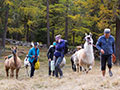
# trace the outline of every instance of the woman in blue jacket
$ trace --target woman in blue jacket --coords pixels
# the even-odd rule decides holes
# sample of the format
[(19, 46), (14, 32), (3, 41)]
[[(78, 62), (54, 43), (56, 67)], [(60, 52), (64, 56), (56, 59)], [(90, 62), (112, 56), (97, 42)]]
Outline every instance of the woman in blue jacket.
[(35, 68), (33, 67), (35, 67), (35, 63), (36, 63), (39, 57), (39, 48), (37, 48), (37, 42), (35, 42), (34, 45), (34, 47), (30, 49), (28, 54), (30, 65), (31, 63), (31, 70), (30, 77), (33, 77), (34, 75)]

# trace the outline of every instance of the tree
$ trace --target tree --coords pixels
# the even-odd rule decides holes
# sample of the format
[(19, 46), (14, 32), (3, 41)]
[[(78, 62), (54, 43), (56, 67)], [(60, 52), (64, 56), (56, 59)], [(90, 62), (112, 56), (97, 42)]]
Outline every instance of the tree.
[(2, 44), (5, 51), (5, 46), (6, 36), (7, 30), (8, 20), (9, 8), (9, 4), (6, 5), (5, 20), (5, 24), (3, 33)]
[(68, 40), (68, 0), (66, 0), (66, 9), (65, 22), (65, 39)]
[(49, 25), (49, 0), (47, 0), (47, 44), (49, 47), (50, 43), (50, 38)]
[[(116, 46), (116, 56), (119, 63), (120, 63), (120, 13), (119, 11), (118, 16), (116, 16), (116, 44), (115, 42)], [(120, 10), (120, 0), (118, 0), (118, 10)]]

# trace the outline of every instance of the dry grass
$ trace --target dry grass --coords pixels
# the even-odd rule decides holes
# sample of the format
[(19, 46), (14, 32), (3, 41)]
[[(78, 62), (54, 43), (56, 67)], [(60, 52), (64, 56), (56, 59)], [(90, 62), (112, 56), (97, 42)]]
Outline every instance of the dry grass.
[[(41, 58), (41, 60), (40, 58), (41, 64), (40, 69), (35, 72), (35, 76), (31, 79), (25, 74), (25, 70), (24, 68), (20, 70), (19, 77), (19, 78), (17, 81), (14, 77), (13, 79), (7, 78), (6, 79), (5, 74), (3, 62), (1, 62), (0, 63), (0, 90), (119, 90), (120, 88), (120, 70), (119, 66), (113, 66), (113, 72), (114, 76), (113, 77), (109, 77), (108, 72), (107, 70), (106, 77), (103, 79), (101, 75), (99, 62), (97, 61), (93, 69), (87, 74), (80, 72), (82, 73), (78, 73), (74, 72), (71, 70), (70, 59), (71, 58), (67, 57), (67, 65), (63, 68), (64, 76), (62, 79), (57, 79), (54, 77), (48, 77), (48, 67), (46, 55), (46, 52), (42, 51), (40, 54)], [(22, 58), (25, 56), (24, 54)], [(25, 49), (24, 50), (27, 52)], [(3, 59), (1, 60), (3, 61)]]

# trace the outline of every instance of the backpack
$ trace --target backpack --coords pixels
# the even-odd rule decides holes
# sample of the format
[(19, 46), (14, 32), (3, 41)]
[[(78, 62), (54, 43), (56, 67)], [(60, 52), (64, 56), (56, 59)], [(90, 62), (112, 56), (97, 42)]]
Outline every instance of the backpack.
[(68, 52), (68, 41), (66, 40), (64, 40), (65, 42), (64, 54), (67, 54)]

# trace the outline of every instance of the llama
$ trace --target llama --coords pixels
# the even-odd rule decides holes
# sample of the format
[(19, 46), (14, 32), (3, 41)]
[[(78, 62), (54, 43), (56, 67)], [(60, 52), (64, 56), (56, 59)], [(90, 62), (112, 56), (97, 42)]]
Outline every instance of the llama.
[(10, 76), (13, 77), (14, 77), (14, 70), (16, 70), (16, 79), (18, 79), (18, 73), (21, 67), (21, 60), (17, 55), (17, 47), (13, 47), (11, 48), (12, 52), (12, 56), (10, 58), (6, 58), (5, 63), (4, 62), (7, 78), (9, 75), (9, 69), (11, 69), (11, 71)]
[[(76, 56), (74, 60), (74, 62), (76, 66), (77, 71), (79, 72), (80, 70), (80, 68), (81, 66), (83, 71), (86, 71), (87, 74), (88, 72), (88, 71), (92, 69), (92, 67), (94, 64), (94, 58), (93, 47), (93, 43), (92, 34), (90, 33), (89, 35), (85, 34), (86, 35), (85, 38), (85, 42), (84, 47), (85, 48), (81, 49), (75, 53), (75, 57)], [(87, 71), (85, 67), (86, 67), (87, 65), (88, 69)]]
[[(77, 59), (75, 53), (71, 56), (71, 58), (72, 70), (76, 72), (76, 69), (75, 60), (78, 61), (79, 60), (76, 60)], [(82, 46), (77, 46), (76, 49), (77, 47), (77, 51), (74, 52), (76, 52), (81, 49), (82, 49)], [(80, 70), (81, 72), (81, 68), (80, 66)]]
[(28, 59), (28, 55), (27, 55), (24, 60), (24, 66), (26, 69), (26, 73), (28, 77), (30, 74), (30, 64)]

